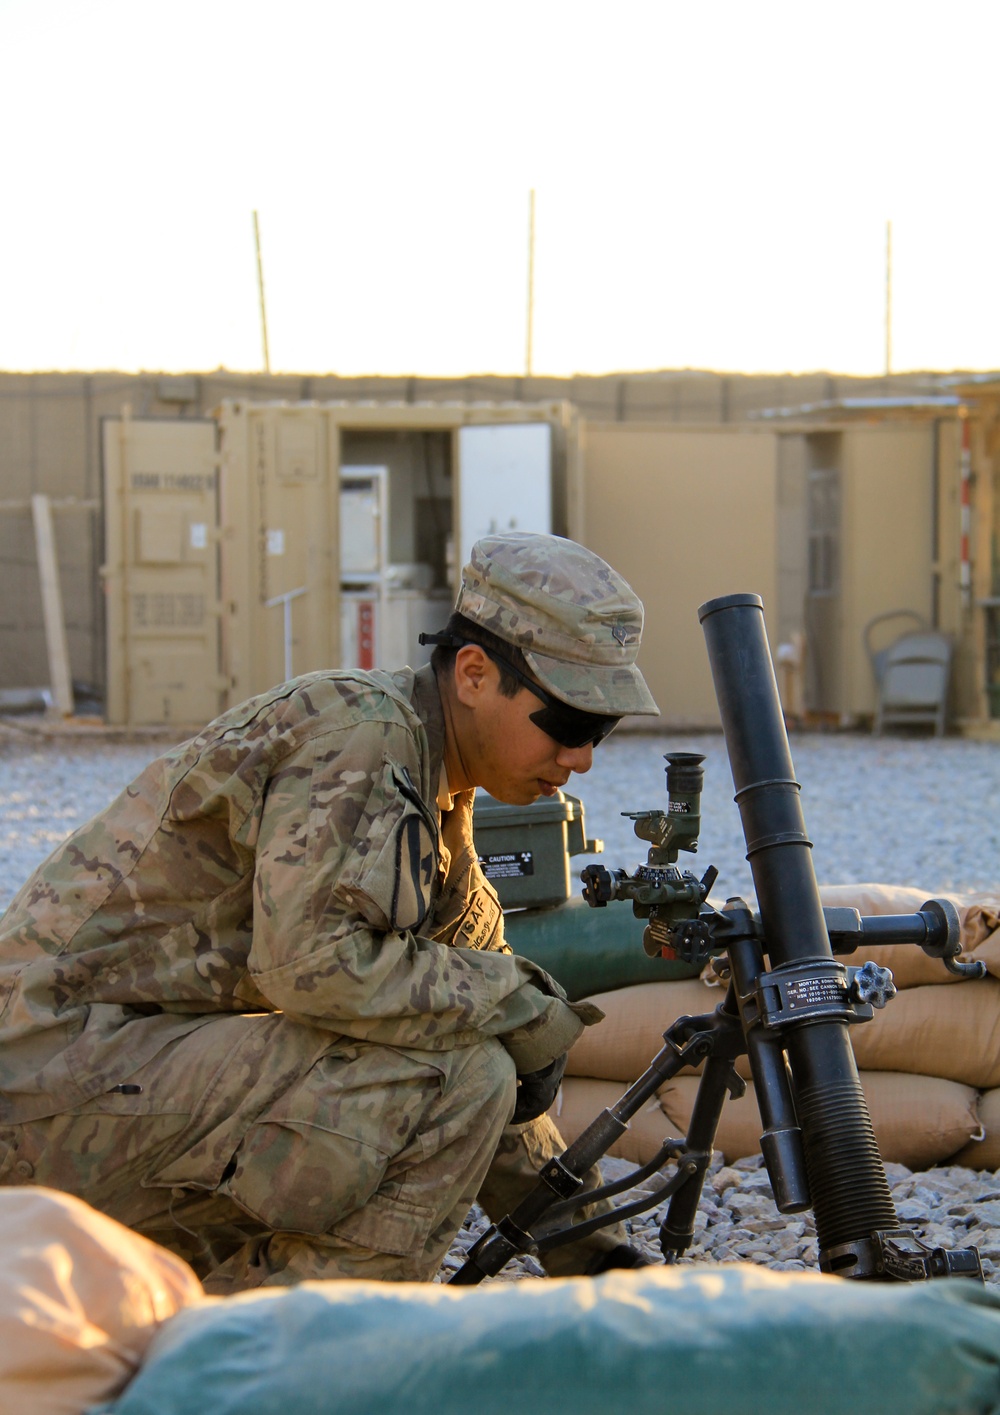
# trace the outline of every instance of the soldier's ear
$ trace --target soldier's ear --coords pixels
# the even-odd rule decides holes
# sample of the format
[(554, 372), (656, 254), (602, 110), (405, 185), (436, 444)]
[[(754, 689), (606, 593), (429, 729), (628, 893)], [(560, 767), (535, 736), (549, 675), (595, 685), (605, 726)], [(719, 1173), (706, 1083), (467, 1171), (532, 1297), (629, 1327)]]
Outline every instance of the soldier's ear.
[(462, 646), (457, 652), (454, 663), (454, 683), (456, 696), (463, 705), (471, 707), (479, 700), (496, 670), (488, 656), (478, 645), (468, 644)]

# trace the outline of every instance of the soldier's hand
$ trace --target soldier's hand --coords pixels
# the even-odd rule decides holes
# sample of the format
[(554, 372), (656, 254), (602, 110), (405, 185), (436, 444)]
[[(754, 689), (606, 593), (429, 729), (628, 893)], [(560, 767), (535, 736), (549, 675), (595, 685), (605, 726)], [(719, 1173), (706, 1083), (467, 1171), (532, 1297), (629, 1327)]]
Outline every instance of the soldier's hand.
[(554, 1102), (567, 1065), (567, 1054), (563, 1053), (543, 1069), (518, 1077), (516, 1104), (511, 1123), (518, 1124), (533, 1120), (546, 1112)]
[(519, 1075), (526, 1075), (545, 1069), (556, 1059), (566, 1053), (582, 1032), (591, 1015), (596, 1021), (604, 1015), (599, 1010), (586, 1003), (573, 1004), (555, 996), (544, 996), (529, 985), (525, 985), (540, 1005), (540, 1013), (526, 1024), (500, 1035), (499, 1039), (510, 1053)]

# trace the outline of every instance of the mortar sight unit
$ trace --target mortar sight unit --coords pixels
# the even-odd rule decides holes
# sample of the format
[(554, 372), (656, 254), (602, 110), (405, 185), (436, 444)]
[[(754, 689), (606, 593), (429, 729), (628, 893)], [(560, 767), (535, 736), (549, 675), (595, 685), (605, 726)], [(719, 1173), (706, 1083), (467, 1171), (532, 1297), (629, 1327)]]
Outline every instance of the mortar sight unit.
[[(857, 1071), (847, 1027), (870, 1020), (896, 994), (890, 970), (871, 963), (847, 967), (838, 960), (865, 943), (918, 945), (952, 972), (969, 979), (986, 975), (982, 962), (962, 963), (958, 912), (945, 900), (929, 900), (913, 915), (862, 917), (856, 909), (824, 909), (819, 894), (764, 626), (762, 600), (746, 593), (711, 600), (700, 609), (758, 908), (731, 897), (720, 910), (707, 901), (718, 872), (710, 867), (700, 878), (677, 865), (679, 852), (697, 853), (704, 758), (690, 753), (667, 754), (667, 809), (629, 813), (637, 837), (649, 844), (646, 863), (632, 873), (589, 865), (582, 875), (586, 902), (597, 909), (625, 900), (646, 923), (642, 942), (647, 953), (710, 965), (727, 988), (722, 1003), (709, 1015), (680, 1018), (664, 1032), (664, 1047), (618, 1101), (599, 1115), (564, 1152), (543, 1167), (537, 1184), (513, 1212), (485, 1231), (451, 1282), (469, 1285), (497, 1272), (516, 1254), (543, 1251), (660, 1205), (659, 1242), (665, 1263), (674, 1262), (692, 1243), (697, 1209), (725, 1101), (746, 1091), (733, 1063), (747, 1055), (762, 1126), (760, 1145), (777, 1209), (785, 1214), (814, 1211), (821, 1270), (854, 1279), (918, 1281), (940, 1276), (983, 1277), (978, 1250), (930, 1247), (898, 1221)], [(614, 1183), (583, 1192), (583, 1177), (625, 1131), (631, 1118), (683, 1066), (704, 1064), (687, 1136), (667, 1138), (653, 1159)], [(578, 1218), (583, 1206), (623, 1193), (657, 1174), (661, 1180), (636, 1200), (595, 1218)]]
[(703, 756), (692, 753), (673, 753), (666, 756), (668, 809), (622, 813), (634, 822), (635, 836), (650, 843), (647, 862), (630, 875), (622, 869), (612, 872), (602, 865), (589, 865), (582, 873), (583, 897), (591, 907), (605, 907), (611, 901), (631, 900), (636, 917), (648, 920), (642, 943), (648, 955), (683, 959), (691, 963), (708, 957), (709, 940), (699, 914), (719, 873), (712, 865), (701, 879), (676, 865), (680, 849), (696, 854), (701, 823), (701, 796), (704, 778)]

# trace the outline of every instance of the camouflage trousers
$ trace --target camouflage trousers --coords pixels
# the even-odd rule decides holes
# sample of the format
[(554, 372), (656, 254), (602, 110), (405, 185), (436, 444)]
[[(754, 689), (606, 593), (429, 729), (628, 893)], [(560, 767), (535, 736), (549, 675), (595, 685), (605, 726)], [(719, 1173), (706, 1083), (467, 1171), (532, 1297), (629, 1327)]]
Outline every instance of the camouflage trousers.
[[(420, 1052), (355, 1042), (270, 1014), (213, 1018), (165, 1048), (129, 1078), (126, 1088), (96, 1098), (74, 1111), (0, 1130), (0, 1184), (40, 1184), (69, 1192), (188, 1260), (210, 1292), (219, 1294), (316, 1278), (430, 1280), (476, 1197), (493, 1219), (514, 1207), (546, 1160), (564, 1147), (548, 1116), (519, 1127), (507, 1125), (514, 1103), (514, 1065), (496, 1040), (447, 1052)], [(624, 1240), (614, 1227), (555, 1251), (545, 1262), (554, 1275), (583, 1271), (598, 1254)]]

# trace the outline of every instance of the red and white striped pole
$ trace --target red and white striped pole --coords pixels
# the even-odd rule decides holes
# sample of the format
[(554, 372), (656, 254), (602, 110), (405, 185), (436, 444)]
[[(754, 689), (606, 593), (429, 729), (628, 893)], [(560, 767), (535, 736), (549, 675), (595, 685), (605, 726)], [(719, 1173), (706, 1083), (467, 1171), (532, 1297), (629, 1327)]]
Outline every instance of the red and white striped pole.
[(971, 452), (970, 421), (964, 408), (961, 415), (960, 500), (960, 542), (959, 581), (963, 609), (968, 610), (971, 606), (971, 566), (970, 543), (971, 515)]

